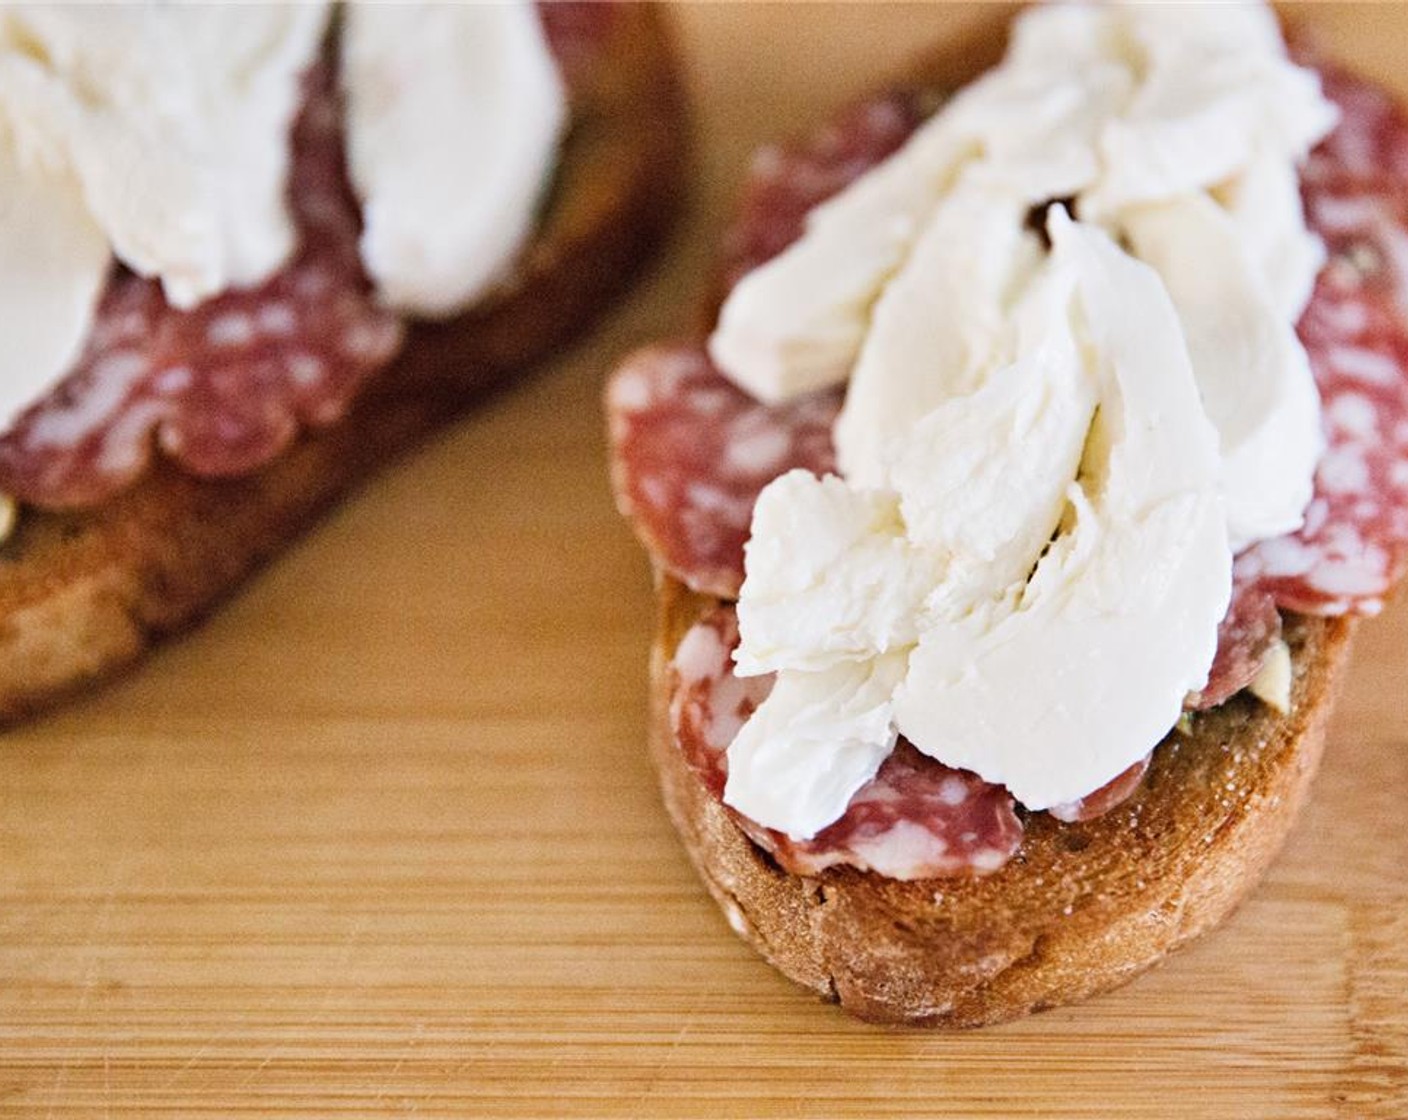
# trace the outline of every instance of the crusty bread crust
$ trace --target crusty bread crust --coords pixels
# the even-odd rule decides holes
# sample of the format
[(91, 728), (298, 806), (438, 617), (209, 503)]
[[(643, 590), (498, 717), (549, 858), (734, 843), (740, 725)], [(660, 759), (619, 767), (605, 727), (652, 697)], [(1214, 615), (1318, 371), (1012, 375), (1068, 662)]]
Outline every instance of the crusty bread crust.
[(514, 276), (472, 311), (445, 323), (416, 325), (398, 361), (375, 377), (343, 422), (304, 436), (267, 468), (231, 482), (198, 480), (163, 462), (134, 487), (93, 510), (61, 514), (25, 510), (15, 534), (0, 547), (0, 720), (12, 720), (136, 659), (153, 641), (192, 623), (360, 479), (458, 413), (491, 383), (546, 354), (580, 331), (620, 288), (662, 234), (679, 203), (686, 132), (683, 96), (664, 18), (655, 6), (622, 5), (605, 48), (573, 99), (572, 126), (543, 219)]
[(660, 582), (660, 624), (652, 656), (650, 742), (666, 805), (694, 864), (734, 930), (788, 977), (865, 1020), (937, 1027), (973, 1027), (999, 1022), (1084, 998), (1126, 982), (1225, 918), (1260, 878), (1286, 838), (1320, 761), (1326, 723), (1348, 651), (1353, 620), (1290, 617), (1285, 630), (1295, 666), (1291, 713), (1283, 718), (1245, 693), (1193, 719), (1191, 734), (1172, 733), (1158, 749), (1143, 785), (1130, 801), (1092, 822), (1065, 825), (1046, 814), (1030, 815), (1019, 855), (993, 875), (901, 882), (843, 867), (806, 877), (789, 874), (751, 842), (690, 769), (669, 727), (667, 664), (684, 632), (712, 604), (666, 575)]

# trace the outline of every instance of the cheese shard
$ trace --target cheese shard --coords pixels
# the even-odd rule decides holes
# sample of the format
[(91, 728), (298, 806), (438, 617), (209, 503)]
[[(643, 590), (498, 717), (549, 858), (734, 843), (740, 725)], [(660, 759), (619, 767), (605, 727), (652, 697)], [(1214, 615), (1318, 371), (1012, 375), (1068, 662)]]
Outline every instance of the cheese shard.
[(67, 170), (80, 183), (85, 204), (121, 261), (140, 274), (159, 278), (172, 305), (185, 308), (230, 287), (258, 283), (281, 265), (293, 247), (292, 222), (287, 212), (288, 130), (301, 100), (301, 75), (317, 56), (329, 10), (325, 3), (230, 8), (145, 5), (98, 7), (23, 5), (0, 9), (0, 122), (23, 165)]
[(842, 662), (829, 669), (813, 672), (781, 672), (773, 689), (730, 744), (724, 801), (754, 820), (782, 830), (794, 838), (807, 839), (840, 816), (857, 789), (874, 776), (897, 742), (892, 716), (892, 696), (905, 668), (902, 654), (891, 654), (863, 662)]
[(887, 459), (896, 441), (920, 418), (950, 397), (971, 393), (996, 366), (1011, 358), (1010, 313), (1043, 256), (1040, 240), (1024, 226), (1027, 203), (1016, 194), (994, 190), (978, 180), (961, 183), (939, 203), (912, 252), (878, 299), (849, 384), (845, 403), (835, 427), (838, 464), (845, 477), (859, 486), (883, 485)]
[(1006, 786), (1021, 803), (1034, 810), (1076, 799), (1101, 786), (1148, 753), (1177, 720), (1186, 694), (1204, 684), (1231, 592), (1230, 552), (1220, 497), (1215, 433), (1202, 410), (1175, 311), (1156, 273), (1123, 253), (1101, 232), (1069, 222), (1056, 213), (1051, 226), (1056, 252), (1078, 269), (1078, 317), (1088, 338), (1087, 351), (1102, 380), (1100, 416), (1081, 473), (1071, 487), (1071, 515), (1006, 614), (936, 625), (922, 634), (895, 699), (896, 726), (922, 752)]
[(345, 12), (342, 83), (347, 95), (349, 171), (365, 213), (361, 253), (384, 301), (392, 307), (427, 316), (451, 315), (501, 281), (531, 234), (567, 120), (566, 96), (534, 5), (516, 0), (498, 4), (350, 3)]
[[(737, 660), (737, 673), (747, 676), (782, 670), (821, 670), (848, 661), (862, 661), (894, 649), (908, 649), (917, 639), (924, 599), (942, 572), (943, 557), (917, 549), (907, 540), (896, 493), (852, 488), (833, 475), (821, 479), (796, 469), (775, 480), (762, 492), (755, 507), (747, 577), (738, 605), (739, 627), (750, 634), (746, 650)], [(806, 540), (806, 549), (796, 550), (788, 542)]]
[(0, 270), (0, 406), (0, 431), (12, 425), (20, 412), (49, 387), (55, 372), (68, 368), (77, 357), (112, 263), (107, 241), (86, 210), (76, 182), (64, 172), (24, 174), (12, 149), (0, 140), (0, 261), (22, 262), (23, 267)]
[(1313, 492), (1314, 471), (1324, 449), (1319, 395), (1305, 350), (1265, 279), (1265, 274), (1242, 243), (1234, 220), (1205, 194), (1197, 193), (1164, 203), (1131, 209), (1124, 218), (1124, 228), (1134, 254), (1157, 270), (1178, 311), (1204, 406), (1219, 434), (1229, 534), (1233, 550), (1298, 529)]
[(1290, 713), (1292, 703), (1292, 690), (1294, 677), (1293, 662), (1289, 646), (1284, 639), (1277, 639), (1255, 677), (1248, 686), (1249, 691), (1282, 715)]

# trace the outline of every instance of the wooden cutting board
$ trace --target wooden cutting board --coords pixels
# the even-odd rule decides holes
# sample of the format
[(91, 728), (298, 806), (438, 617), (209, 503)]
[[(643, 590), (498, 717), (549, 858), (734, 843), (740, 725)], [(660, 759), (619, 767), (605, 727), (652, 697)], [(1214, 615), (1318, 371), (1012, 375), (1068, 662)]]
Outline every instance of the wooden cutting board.
[[(610, 507), (596, 402), (611, 356), (680, 323), (747, 151), (760, 139), (799, 125), (898, 66), (917, 45), (992, 14), (957, 8), (695, 7), (678, 11), (702, 140), (694, 212), (665, 262), (596, 339), (514, 389), (350, 503), (209, 625), (103, 693), (0, 741), (0, 1114), (21, 1116), (378, 1115), (597, 1117), (1408, 1117), (1408, 705), (1408, 602), (1365, 627), (1314, 800), (1266, 883), (1224, 929), (1124, 991), (1006, 1027), (958, 1037), (880, 1030), (857, 1023), (788, 985), (734, 938), (696, 881), (658, 804), (644, 749), (644, 676), (652, 613), (647, 563)], [(1408, 10), (1397, 6), (1296, 11), (1362, 68), (1408, 92)]]

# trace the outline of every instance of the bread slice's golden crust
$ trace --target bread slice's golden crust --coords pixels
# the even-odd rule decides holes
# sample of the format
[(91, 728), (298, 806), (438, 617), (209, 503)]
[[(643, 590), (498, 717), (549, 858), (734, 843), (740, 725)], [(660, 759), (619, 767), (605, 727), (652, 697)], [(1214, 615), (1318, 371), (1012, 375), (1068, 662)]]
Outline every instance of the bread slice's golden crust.
[(60, 514), (25, 510), (16, 533), (0, 547), (0, 719), (13, 719), (137, 658), (155, 639), (190, 624), (355, 483), (463, 408), (494, 381), (561, 345), (603, 307), (661, 236), (679, 201), (686, 131), (683, 99), (665, 21), (655, 6), (622, 5), (599, 59), (574, 91), (571, 129), (542, 221), (514, 276), (482, 304), (450, 322), (414, 326), (401, 357), (373, 380), (344, 421), (304, 436), (269, 466), (248, 477), (227, 481), (198, 480), (163, 462), (135, 486), (93, 510)]
[(1245, 694), (1194, 718), (1190, 735), (1172, 734), (1157, 751), (1143, 785), (1131, 800), (1095, 821), (1066, 825), (1043, 813), (1030, 816), (1020, 852), (993, 875), (901, 882), (843, 867), (808, 878), (789, 874), (749, 840), (688, 767), (669, 727), (667, 664), (680, 637), (710, 604), (665, 576), (660, 585), (660, 626), (652, 657), (651, 745), (667, 807), (695, 865), (734, 929), (785, 975), (863, 1018), (879, 1022), (967, 1028), (1008, 1020), (1119, 986), (1223, 919), (1258, 881), (1281, 846), (1296, 816), (1321, 758), (1325, 726), (1348, 650), (1353, 621), (1292, 617), (1285, 628), (1295, 667), (1291, 711), (1283, 717)]

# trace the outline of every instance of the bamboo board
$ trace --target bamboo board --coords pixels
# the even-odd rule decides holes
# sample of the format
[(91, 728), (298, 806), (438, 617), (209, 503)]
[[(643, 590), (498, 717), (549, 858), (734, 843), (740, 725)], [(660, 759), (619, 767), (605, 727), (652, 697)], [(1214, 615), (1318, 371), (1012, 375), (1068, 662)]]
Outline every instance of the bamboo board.
[[(693, 212), (665, 261), (596, 338), (507, 393), (348, 504), (200, 632), (167, 648), (119, 684), (0, 741), (0, 1115), (71, 1117), (246, 1116), (843, 1117), (1408, 1117), (1408, 834), (1408, 602), (1365, 627), (1313, 802), (1267, 882), (1224, 929), (1122, 992), (981, 1034), (942, 1036), (867, 1028), (789, 986), (733, 937), (694, 877), (659, 806), (644, 749), (644, 667), (652, 621), (648, 565), (610, 506), (597, 399), (607, 364), (631, 345), (679, 326), (747, 151), (893, 71), (916, 46), (990, 14), (957, 8), (683, 7), (677, 14), (697, 102), (701, 146)], [(1408, 8), (1299, 10), (1357, 65), (1408, 92)]]

